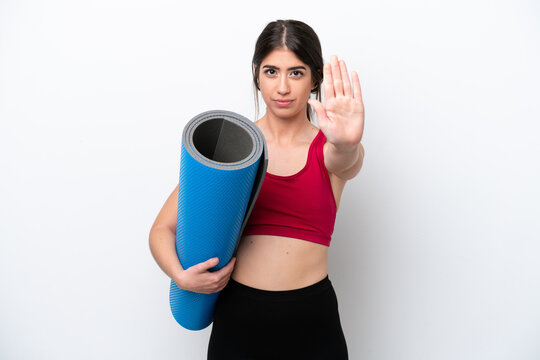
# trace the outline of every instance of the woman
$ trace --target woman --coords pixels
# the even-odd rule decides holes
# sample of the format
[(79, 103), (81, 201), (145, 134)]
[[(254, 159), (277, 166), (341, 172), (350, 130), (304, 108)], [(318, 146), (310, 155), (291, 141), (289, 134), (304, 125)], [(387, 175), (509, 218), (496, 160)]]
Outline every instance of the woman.
[[(264, 182), (241, 239), (236, 256), (223, 268), (214, 272), (207, 271), (218, 264), (218, 259), (214, 258), (183, 270), (175, 253), (175, 236), (178, 187), (174, 189), (157, 217), (150, 234), (151, 250), (160, 267), (182, 288), (201, 293), (221, 292), (216, 305), (208, 350), (208, 359), (348, 359), (347, 346), (341, 326), (336, 295), (328, 276), (328, 250), (341, 195), (346, 181), (356, 176), (362, 166), (364, 150), (360, 142), (363, 134), (364, 112), (358, 75), (353, 71), (351, 84), (345, 63), (332, 56), (329, 64), (323, 64), (319, 40), (313, 29), (303, 22), (292, 20), (278, 20), (268, 24), (258, 38), (253, 59), (253, 81), (266, 103), (266, 114), (255, 123), (265, 136), (269, 153), (268, 167)], [(311, 123), (312, 112), (308, 104), (316, 110), (320, 130)], [(321, 81), (325, 92), (325, 105), (321, 105)], [(309, 98), (311, 93), (319, 100)]]

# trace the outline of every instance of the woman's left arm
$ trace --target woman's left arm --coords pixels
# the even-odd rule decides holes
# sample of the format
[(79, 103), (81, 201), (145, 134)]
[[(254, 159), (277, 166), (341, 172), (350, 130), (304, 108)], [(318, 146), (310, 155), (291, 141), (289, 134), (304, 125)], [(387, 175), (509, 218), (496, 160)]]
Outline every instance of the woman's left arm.
[(358, 75), (354, 70), (352, 74), (352, 86), (344, 60), (338, 60), (337, 56), (332, 55), (330, 63), (324, 64), (323, 73), (323, 84), (325, 99), (325, 106), (320, 102), (314, 99), (309, 99), (308, 103), (313, 106), (317, 114), (319, 126), (328, 141), (324, 148), (325, 164), (328, 171), (345, 180), (355, 177), (362, 166), (364, 151), (361, 141), (364, 127), (364, 107)]

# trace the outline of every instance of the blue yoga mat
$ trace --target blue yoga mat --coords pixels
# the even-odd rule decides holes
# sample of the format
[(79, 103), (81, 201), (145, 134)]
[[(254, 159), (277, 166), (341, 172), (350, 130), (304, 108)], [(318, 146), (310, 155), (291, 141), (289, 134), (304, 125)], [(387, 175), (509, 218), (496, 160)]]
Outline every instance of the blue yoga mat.
[[(176, 236), (176, 249), (181, 265), (185, 269), (214, 257), (219, 257), (219, 263), (208, 271), (216, 271), (227, 265), (236, 253), (240, 239), (266, 174), (268, 159), (268, 152), (264, 136), (260, 130), (252, 121), (234, 112), (223, 110), (212, 110), (201, 113), (189, 121), (183, 129), (182, 139), (178, 199), (178, 206)], [(172, 313), (176, 321), (185, 328), (191, 330), (200, 330), (206, 328), (212, 321), (216, 302), (220, 292), (209, 294), (198, 293), (178, 288), (175, 282), (171, 280), (169, 300)]]

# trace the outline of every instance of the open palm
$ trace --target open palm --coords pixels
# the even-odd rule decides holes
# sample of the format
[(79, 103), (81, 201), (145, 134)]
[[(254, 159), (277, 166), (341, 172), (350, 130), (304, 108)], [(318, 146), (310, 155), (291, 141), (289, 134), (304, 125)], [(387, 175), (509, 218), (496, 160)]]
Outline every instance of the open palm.
[(326, 137), (328, 141), (339, 147), (347, 147), (356, 145), (361, 141), (364, 127), (364, 108), (358, 75), (354, 70), (352, 73), (352, 88), (348, 73), (344, 60), (338, 60), (337, 56), (332, 55), (330, 63), (324, 64), (323, 71), (323, 85), (325, 100), (325, 106), (320, 102), (314, 99), (309, 99), (308, 103), (313, 106), (316, 112), (319, 126)]

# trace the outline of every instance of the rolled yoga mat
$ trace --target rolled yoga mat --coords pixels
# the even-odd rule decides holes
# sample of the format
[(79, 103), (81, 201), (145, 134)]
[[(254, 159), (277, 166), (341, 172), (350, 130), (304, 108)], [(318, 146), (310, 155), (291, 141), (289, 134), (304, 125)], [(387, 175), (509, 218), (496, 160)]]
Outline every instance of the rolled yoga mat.
[[(227, 265), (236, 253), (240, 239), (263, 182), (268, 162), (268, 152), (264, 136), (258, 127), (250, 120), (233, 112), (222, 110), (212, 110), (201, 113), (188, 122), (184, 128), (182, 136), (176, 236), (176, 250), (183, 270), (214, 257), (219, 257), (219, 263), (208, 271), (216, 271)], [(172, 313), (176, 321), (185, 328), (191, 330), (200, 330), (206, 328), (212, 321), (216, 302), (220, 292), (209, 294), (198, 293), (178, 288), (175, 282), (171, 280), (169, 301)]]

